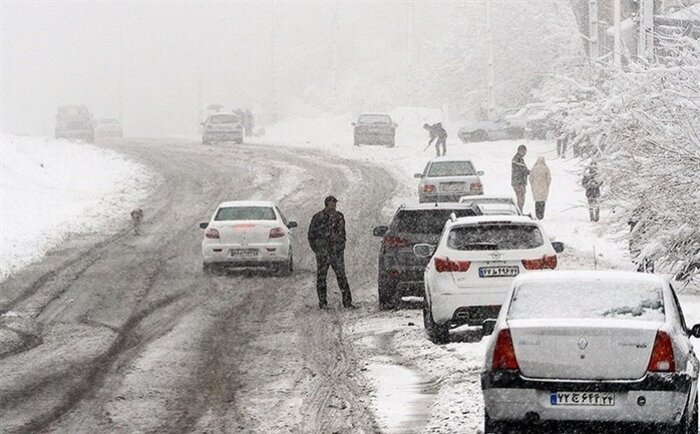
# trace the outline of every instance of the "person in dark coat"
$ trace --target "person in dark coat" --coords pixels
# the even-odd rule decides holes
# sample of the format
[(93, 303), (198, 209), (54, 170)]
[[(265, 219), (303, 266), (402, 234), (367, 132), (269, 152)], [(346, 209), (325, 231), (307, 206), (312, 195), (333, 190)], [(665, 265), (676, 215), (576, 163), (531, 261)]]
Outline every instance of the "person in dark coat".
[(584, 173), (582, 180), (582, 186), (584, 187), (589, 207), (589, 215), (590, 221), (597, 222), (599, 221), (600, 214), (599, 203), (601, 182), (598, 177), (597, 168), (597, 164), (594, 160), (589, 166)]
[(527, 149), (525, 145), (520, 145), (512, 160), (511, 170), (512, 168), (511, 184), (515, 192), (518, 206), (522, 213), (524, 205), (527, 187), (528, 177), (530, 171), (525, 163), (524, 158), (527, 152)]
[[(435, 141), (436, 152), (438, 157), (446, 155), (446, 143), (447, 133), (440, 122), (432, 125), (425, 123), (423, 127), (429, 132), (430, 136), (428, 146), (434, 141)], [(442, 155), (441, 152), (441, 147), (442, 149)]]
[(308, 239), (311, 249), (315, 252), (317, 263), (317, 290), (320, 309), (327, 308), (327, 292), (326, 281), (328, 270), (331, 266), (335, 273), (342, 296), (343, 307), (354, 308), (351, 294), (345, 271), (344, 252), (346, 241), (345, 222), (343, 214), (336, 210), (337, 199), (331, 195), (324, 200), (325, 208), (313, 216), (308, 231)]

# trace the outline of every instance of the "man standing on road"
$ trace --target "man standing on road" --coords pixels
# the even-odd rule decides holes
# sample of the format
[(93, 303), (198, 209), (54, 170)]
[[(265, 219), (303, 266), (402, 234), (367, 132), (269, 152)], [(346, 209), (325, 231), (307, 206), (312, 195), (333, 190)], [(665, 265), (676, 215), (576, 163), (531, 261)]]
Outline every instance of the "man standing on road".
[(527, 186), (528, 176), (530, 172), (524, 161), (524, 157), (527, 153), (527, 149), (525, 145), (520, 145), (515, 155), (512, 160), (512, 171), (511, 184), (515, 192), (517, 200), (517, 204), (522, 213), (524, 206)]
[(351, 294), (345, 271), (344, 258), (344, 252), (346, 241), (345, 222), (343, 214), (336, 210), (337, 198), (328, 195), (324, 200), (325, 208), (313, 216), (308, 231), (308, 242), (316, 255), (317, 265), (317, 290), (320, 309), (327, 309), (327, 293), (326, 280), (329, 267), (333, 267), (342, 295), (342, 300), (344, 308), (354, 308)]
[[(426, 150), (435, 139), (436, 152), (438, 157), (446, 155), (446, 144), (447, 132), (443, 127), (440, 122), (432, 125), (425, 123), (423, 127), (429, 132), (430, 136), (428, 144), (426, 147)], [(442, 148), (442, 155), (441, 152), (441, 146)]]

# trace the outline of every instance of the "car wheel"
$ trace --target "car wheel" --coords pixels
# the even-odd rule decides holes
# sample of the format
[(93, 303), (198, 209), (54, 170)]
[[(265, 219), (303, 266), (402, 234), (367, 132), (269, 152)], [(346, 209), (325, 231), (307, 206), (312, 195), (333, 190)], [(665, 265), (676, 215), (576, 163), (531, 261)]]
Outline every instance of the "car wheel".
[(397, 305), (396, 288), (392, 285), (387, 282), (383, 279), (379, 279), (378, 284), (378, 294), (379, 310), (389, 310), (394, 309)]
[(484, 420), (484, 434), (505, 434), (507, 431), (507, 424), (503, 422), (494, 421), (485, 413)]
[(388, 148), (394, 148), (395, 146), (395, 140), (392, 139), (392, 140), (386, 143), (385, 146)]
[(433, 343), (438, 344), (444, 344), (449, 342), (449, 330), (447, 325), (440, 325), (435, 323), (432, 317), (431, 310), (427, 303), (424, 303), (423, 309), (424, 327), (429, 338)]
[(214, 270), (213, 271), (213, 266), (210, 264), (203, 263), (203, 274), (208, 275), (212, 275)]

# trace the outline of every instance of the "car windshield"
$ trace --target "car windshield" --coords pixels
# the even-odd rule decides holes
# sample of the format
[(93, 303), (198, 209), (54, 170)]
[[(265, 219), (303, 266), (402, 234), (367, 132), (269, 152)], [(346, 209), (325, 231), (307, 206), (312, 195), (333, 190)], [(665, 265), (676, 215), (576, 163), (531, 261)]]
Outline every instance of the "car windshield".
[(511, 250), (530, 249), (540, 247), (544, 244), (544, 237), (538, 226), (523, 224), (496, 223), (489, 224), (461, 226), (453, 228), (448, 235), (447, 242), (447, 246), (452, 249), (465, 251), (484, 250)]
[(358, 120), (358, 123), (365, 124), (378, 123), (382, 123), (391, 124), (391, 119), (388, 115), (376, 114), (367, 114), (365, 115), (361, 115)]
[(213, 124), (219, 124), (236, 123), (239, 121), (238, 120), (237, 116), (233, 115), (215, 115), (210, 118), (209, 122)]
[(439, 235), (442, 231), (447, 221), (453, 212), (458, 217), (476, 216), (475, 210), (464, 208), (461, 209), (440, 209), (418, 210), (403, 210), (398, 213), (392, 222), (391, 231), (395, 232)]
[(508, 314), (508, 319), (528, 319), (557, 318), (582, 319), (617, 319), (653, 321), (665, 321), (665, 316), (662, 287), (644, 282), (618, 280), (608, 281), (597, 279), (553, 279), (545, 281), (524, 283), (515, 288)]
[(276, 220), (276, 216), (274, 212), (273, 208), (265, 206), (239, 206), (235, 207), (222, 207), (217, 211), (214, 221), (227, 221), (250, 220)]
[(445, 162), (433, 162), (430, 166), (427, 176), (431, 177), (466, 176), (477, 175), (470, 161), (447, 161)]

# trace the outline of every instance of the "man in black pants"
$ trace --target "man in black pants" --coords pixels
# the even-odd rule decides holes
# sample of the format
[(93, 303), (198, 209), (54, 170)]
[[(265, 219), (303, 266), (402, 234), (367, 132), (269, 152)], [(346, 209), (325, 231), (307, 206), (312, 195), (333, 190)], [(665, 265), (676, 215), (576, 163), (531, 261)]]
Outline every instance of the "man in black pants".
[(436, 151), (438, 157), (446, 155), (446, 144), (447, 132), (443, 127), (440, 122), (433, 125), (426, 124), (425, 122), (424, 127), (430, 134), (428, 145), (426, 146), (426, 150), (434, 140), (435, 141)]
[(319, 301), (319, 307), (323, 309), (327, 308), (327, 295), (326, 280), (329, 267), (333, 268), (337, 278), (339, 288), (342, 293), (343, 306), (347, 308), (354, 308), (351, 294), (345, 271), (344, 258), (344, 252), (346, 241), (345, 222), (343, 214), (336, 210), (337, 199), (331, 195), (324, 200), (325, 208), (313, 216), (308, 231), (308, 242), (316, 255), (317, 265), (317, 290)]

